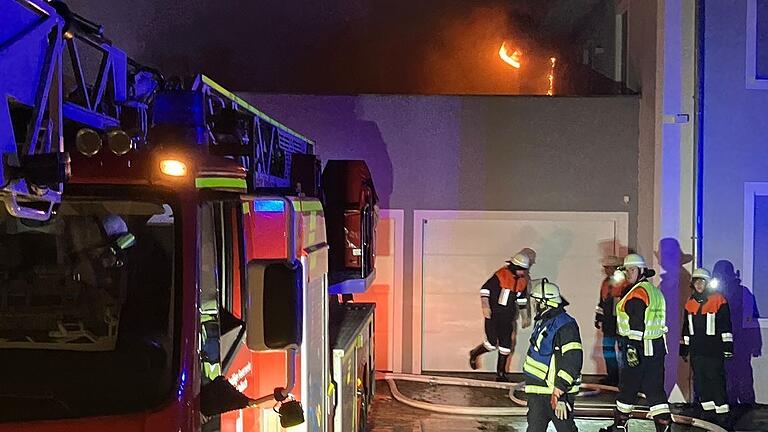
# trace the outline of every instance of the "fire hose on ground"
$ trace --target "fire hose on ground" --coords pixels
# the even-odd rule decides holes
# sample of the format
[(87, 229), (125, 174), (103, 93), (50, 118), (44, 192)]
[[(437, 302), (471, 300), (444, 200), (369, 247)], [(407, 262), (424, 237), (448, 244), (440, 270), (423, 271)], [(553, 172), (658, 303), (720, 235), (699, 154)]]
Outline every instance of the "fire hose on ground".
[[(514, 391), (523, 388), (524, 383), (504, 383), (465, 378), (391, 373), (380, 373), (378, 379), (384, 379), (388, 385), (393, 397), (399, 402), (412, 407), (439, 413), (459, 415), (506, 416), (525, 416), (527, 412), (527, 402), (514, 396)], [(521, 406), (511, 407), (481, 407), (475, 406), (469, 407), (463, 406), (431, 403), (412, 399), (402, 394), (397, 387), (395, 380), (436, 384), (509, 390), (509, 397), (516, 404)], [(613, 407), (608, 407), (601, 405), (579, 403), (574, 408), (574, 415), (584, 417), (596, 417), (613, 418)], [(683, 425), (697, 427), (710, 432), (727, 432), (723, 428), (712, 423), (696, 418), (672, 414), (673, 422)], [(603, 391), (618, 392), (616, 387), (596, 384), (582, 383), (581, 388), (597, 391)], [(649, 419), (649, 411), (635, 409), (631, 415), (637, 419)]]

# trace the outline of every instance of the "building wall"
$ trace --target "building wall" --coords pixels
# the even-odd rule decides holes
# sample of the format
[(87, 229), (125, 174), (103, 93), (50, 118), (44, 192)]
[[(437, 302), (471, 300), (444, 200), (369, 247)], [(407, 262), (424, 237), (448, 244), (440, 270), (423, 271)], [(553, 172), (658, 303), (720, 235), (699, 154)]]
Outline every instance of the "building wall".
[(628, 87), (641, 93), (639, 105), (639, 139), (638, 168), (638, 217), (637, 246), (638, 252), (649, 258), (654, 255), (655, 248), (654, 241), (654, 181), (656, 174), (656, 160), (655, 153), (656, 143), (661, 140), (659, 124), (661, 98), (657, 78), (658, 70), (661, 66), (657, 58), (659, 42), (657, 36), (657, 2), (652, 0), (630, 0), (626, 3), (628, 12)]
[[(630, 248), (636, 244), (638, 101), (636, 97), (589, 98), (368, 96), (351, 97), (289, 96), (245, 94), (245, 98), (290, 126), (317, 140), (321, 159), (362, 158), (368, 161), (384, 208), (405, 209), (405, 229), (403, 347), (411, 347), (412, 279), (413, 210), (623, 211), (630, 214)], [(410, 352), (405, 352), (402, 364), (411, 365)], [(630, 196), (630, 205), (624, 205), (624, 195)]]
[[(768, 159), (768, 117), (765, 112), (768, 105), (768, 90), (748, 90), (745, 83), (746, 21), (747, 0), (706, 0), (705, 5), (705, 47), (703, 145), (703, 264), (709, 268), (716, 267), (722, 275), (727, 275), (730, 262), (735, 270), (744, 270), (744, 182), (768, 182), (766, 163)], [(767, 287), (751, 287), (748, 280), (726, 285), (726, 293), (738, 315), (734, 317), (737, 358), (729, 370), (729, 380), (740, 379), (753, 386), (759, 403), (768, 403), (768, 358), (762, 349), (768, 341), (768, 328), (755, 327), (750, 305), (755, 303), (750, 294), (749, 287), (754, 289), (760, 303), (768, 294)], [(744, 392), (731, 387), (732, 397), (734, 391), (747, 398)], [(767, 262), (755, 263), (753, 267), (768, 266)], [(768, 311), (759, 311), (762, 316), (768, 316)]]

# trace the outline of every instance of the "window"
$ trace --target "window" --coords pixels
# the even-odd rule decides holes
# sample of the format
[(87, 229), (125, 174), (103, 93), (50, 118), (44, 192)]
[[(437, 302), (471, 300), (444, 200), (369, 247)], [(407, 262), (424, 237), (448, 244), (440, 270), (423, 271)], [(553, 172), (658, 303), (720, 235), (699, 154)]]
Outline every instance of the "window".
[(200, 211), (200, 260), (199, 264), (200, 278), (201, 355), (206, 379), (214, 379), (226, 367), (242, 337), (243, 324), (242, 320), (243, 314), (241, 298), (242, 276), (242, 252), (237, 203), (216, 202), (203, 205)]
[[(742, 282), (752, 293), (756, 310), (752, 314), (745, 312), (745, 316), (756, 315), (759, 319), (761, 327), (768, 327), (768, 286), (768, 268), (765, 264), (768, 260), (768, 182), (750, 182), (745, 184), (744, 229), (744, 273)], [(745, 306), (751, 302), (745, 302)]]
[(626, 11), (621, 14), (621, 44), (620, 59), (621, 63), (620, 76), (620, 82), (627, 84), (628, 80), (628, 12)]
[(614, 80), (622, 83), (626, 85), (628, 78), (628, 6), (625, 2), (617, 4), (616, 8), (615, 23), (615, 60)]
[(167, 200), (142, 190), (142, 199), (116, 199), (122, 192), (109, 189), (110, 196), (79, 195), (73, 186), (51, 219), (45, 222), (20, 219), (9, 215), (4, 206), (0, 206), (0, 366), (7, 372), (2, 380), (0, 422), (50, 420), (144, 412), (156, 408), (169, 398), (177, 375), (175, 364), (177, 340), (174, 336), (176, 251), (179, 246), (173, 208)]
[(747, 88), (754, 89), (768, 89), (768, 0), (747, 0), (746, 33), (746, 78)]

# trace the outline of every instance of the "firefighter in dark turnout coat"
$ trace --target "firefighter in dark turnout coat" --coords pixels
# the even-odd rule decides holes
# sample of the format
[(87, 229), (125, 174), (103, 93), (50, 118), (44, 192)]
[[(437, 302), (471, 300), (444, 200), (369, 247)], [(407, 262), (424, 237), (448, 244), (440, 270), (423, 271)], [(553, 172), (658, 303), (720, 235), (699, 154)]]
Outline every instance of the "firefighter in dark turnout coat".
[(506, 266), (500, 269), (484, 284), (480, 290), (482, 312), (484, 317), (485, 341), (470, 351), (469, 360), (472, 369), (477, 369), (477, 360), (480, 355), (498, 349), (497, 372), (496, 380), (502, 382), (508, 382), (509, 380), (506, 374), (506, 364), (512, 348), (512, 335), (514, 331), (519, 309), (524, 309), (528, 307), (527, 292), (527, 275), (530, 264), (528, 257), (522, 254), (517, 254), (508, 262)]
[(523, 368), (525, 376), (528, 410), (527, 419), (529, 432), (545, 432), (551, 420), (558, 432), (573, 432), (578, 430), (574, 422), (573, 407), (575, 396), (579, 391), (583, 358), (583, 352), (578, 324), (564, 309), (569, 303), (561, 296), (559, 287), (545, 279), (534, 281), (530, 290), (530, 297), (537, 311), (529, 348)]
[(624, 294), (626, 283), (614, 281), (612, 277), (618, 267), (622, 265), (622, 261), (617, 256), (609, 256), (604, 259), (602, 264), (606, 276), (601, 284), (599, 300), (596, 310), (594, 327), (602, 331), (602, 351), (606, 366), (607, 376), (601, 380), (601, 384), (617, 385), (619, 378), (619, 352), (617, 348), (618, 340), (615, 306)]
[(689, 357), (694, 376), (694, 387), (705, 414), (705, 420), (713, 420), (727, 428), (729, 424), (729, 408), (726, 387), (725, 367), (724, 360), (732, 357), (733, 343), (729, 305), (723, 295), (715, 291), (716, 283), (707, 269), (698, 268), (692, 274), (692, 295), (685, 305), (682, 326), (682, 337), (678, 351), (685, 362)]

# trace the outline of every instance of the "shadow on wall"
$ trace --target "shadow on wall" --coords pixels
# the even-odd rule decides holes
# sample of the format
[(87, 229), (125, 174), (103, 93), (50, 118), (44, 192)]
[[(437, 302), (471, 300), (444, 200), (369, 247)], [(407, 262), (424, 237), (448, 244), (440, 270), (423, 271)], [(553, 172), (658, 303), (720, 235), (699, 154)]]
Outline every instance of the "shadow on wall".
[[(659, 243), (659, 247), (656, 255), (664, 272), (660, 274), (660, 282), (659, 287), (665, 296), (667, 309), (667, 324), (669, 328), (668, 339), (673, 342), (679, 339), (681, 332), (681, 320), (683, 307), (690, 295), (691, 274), (684, 266), (693, 260), (692, 256), (683, 252), (677, 239), (673, 238), (663, 238)], [(666, 358), (665, 389), (669, 395), (677, 382), (680, 386), (684, 393), (689, 392), (690, 382), (690, 365), (679, 361), (677, 354), (671, 351)], [(674, 346), (674, 343), (668, 343), (668, 346)]]
[[(350, 156), (340, 154), (336, 157), (350, 159), (354, 157), (365, 160), (374, 178), (374, 183), (379, 199), (379, 208), (390, 208), (390, 199), (393, 192), (394, 178), (393, 165), (388, 150), (388, 146), (381, 134), (379, 127), (376, 122), (362, 119), (360, 110), (355, 102), (359, 98), (344, 98), (344, 102), (340, 105), (339, 134), (343, 136), (347, 129), (350, 131), (349, 142), (344, 147)], [(330, 147), (334, 144), (329, 142), (321, 145), (321, 153), (323, 145)]]
[(318, 155), (323, 162), (332, 159), (362, 159), (366, 161), (373, 177), (380, 208), (390, 208), (390, 199), (393, 189), (393, 166), (387, 147), (376, 121), (363, 120), (359, 102), (365, 98), (341, 96), (295, 96), (252, 94), (245, 94), (244, 98), (274, 118), (316, 141)]
[(733, 264), (726, 260), (719, 260), (713, 268), (713, 276), (721, 281), (723, 292), (730, 306), (734, 347), (734, 355), (732, 359), (726, 362), (727, 387), (730, 404), (754, 404), (756, 401), (752, 363), (752, 358), (762, 357), (762, 336), (758, 321), (759, 314), (755, 298), (750, 290), (741, 284), (740, 272), (735, 270)]

